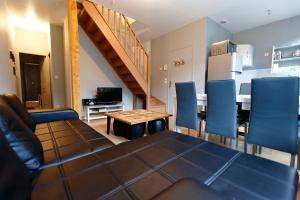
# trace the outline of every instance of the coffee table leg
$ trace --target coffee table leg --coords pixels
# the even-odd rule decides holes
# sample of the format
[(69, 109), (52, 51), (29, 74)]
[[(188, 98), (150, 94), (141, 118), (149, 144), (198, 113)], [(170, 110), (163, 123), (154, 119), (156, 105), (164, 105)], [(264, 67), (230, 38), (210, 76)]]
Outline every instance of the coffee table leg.
[(169, 128), (169, 117), (167, 117), (165, 118), (166, 124), (166, 128), (169, 132), (170, 129)]
[(107, 116), (107, 134), (111, 133), (110, 132), (110, 129), (111, 117)]

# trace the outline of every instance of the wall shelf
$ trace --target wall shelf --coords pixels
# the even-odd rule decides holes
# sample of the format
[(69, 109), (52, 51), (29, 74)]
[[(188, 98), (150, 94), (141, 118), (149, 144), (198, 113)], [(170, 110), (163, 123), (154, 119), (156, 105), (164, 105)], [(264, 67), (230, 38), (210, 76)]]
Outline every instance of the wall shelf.
[(274, 63), (283, 62), (291, 61), (300, 60), (300, 57), (291, 57), (289, 58), (283, 58), (279, 60), (274, 60)]
[(296, 72), (300, 71), (300, 57), (297, 57), (294, 55), (296, 51), (300, 50), (300, 44), (296, 44), (298, 45), (293, 45), (281, 47), (277, 47), (273, 46), (272, 61), (272, 68), (271, 72), (274, 73), (283, 73)]
[(88, 106), (84, 105), (85, 117), (85, 118), (89, 123), (90, 121), (91, 120), (97, 119), (101, 119), (106, 118), (106, 116), (102, 114), (109, 112), (113, 112), (122, 111), (124, 110), (124, 106), (123, 103), (120, 103), (118, 104), (110, 105), (112, 104), (106, 105), (96, 105)]

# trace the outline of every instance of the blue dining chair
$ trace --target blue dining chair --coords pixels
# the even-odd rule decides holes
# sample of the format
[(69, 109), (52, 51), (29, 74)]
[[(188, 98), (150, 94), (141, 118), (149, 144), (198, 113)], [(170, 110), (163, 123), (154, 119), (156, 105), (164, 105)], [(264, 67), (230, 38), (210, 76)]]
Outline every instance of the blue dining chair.
[[(197, 130), (197, 122), (198, 118), (197, 111), (197, 103), (196, 90), (195, 83), (193, 82), (184, 82), (180, 83), (175, 83), (176, 92), (177, 104), (176, 125), (176, 126), (188, 128), (189, 133), (190, 129)], [(200, 118), (199, 119), (201, 124), (202, 119)]]
[(206, 121), (205, 132), (210, 134), (214, 134), (235, 139), (237, 135), (237, 114), (236, 99), (235, 80), (216, 80), (212, 81), (207, 81), (207, 112)]
[(252, 80), (251, 95), (251, 107), (249, 124), (248, 143), (262, 146), (281, 151), (286, 152), (291, 154), (291, 159), (290, 166), (295, 166), (295, 155), (297, 154), (298, 136), (298, 117), (299, 95), (299, 77), (273, 77), (271, 78), (261, 78)]

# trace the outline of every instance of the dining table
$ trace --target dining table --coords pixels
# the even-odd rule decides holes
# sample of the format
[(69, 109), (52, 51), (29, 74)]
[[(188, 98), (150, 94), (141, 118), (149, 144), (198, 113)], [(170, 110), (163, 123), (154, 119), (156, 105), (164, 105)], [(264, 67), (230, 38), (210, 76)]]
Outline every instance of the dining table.
[[(241, 109), (244, 110), (250, 110), (251, 108), (251, 95), (236, 95), (236, 103), (241, 105)], [(207, 94), (199, 93), (197, 93), (197, 106), (201, 106), (206, 107), (207, 105)], [(299, 101), (298, 112), (300, 116), (300, 95), (299, 97)]]

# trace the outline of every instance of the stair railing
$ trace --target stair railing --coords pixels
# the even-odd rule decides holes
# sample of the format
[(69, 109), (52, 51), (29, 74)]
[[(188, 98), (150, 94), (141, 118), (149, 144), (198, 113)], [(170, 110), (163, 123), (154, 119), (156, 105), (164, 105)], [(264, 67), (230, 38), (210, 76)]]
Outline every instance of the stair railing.
[(142, 43), (138, 38), (129, 21), (126, 16), (120, 13), (107, 8), (102, 5), (91, 2), (96, 8), (98, 12), (107, 24), (126, 52), (129, 57), (136, 67), (141, 74), (145, 81), (149, 81), (148, 73), (150, 73), (149, 59), (150, 58), (147, 52)]

